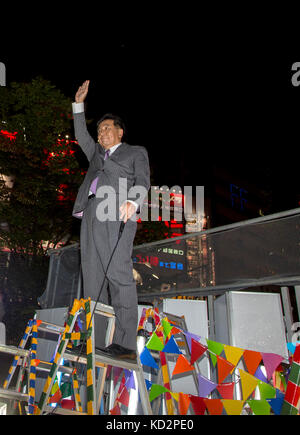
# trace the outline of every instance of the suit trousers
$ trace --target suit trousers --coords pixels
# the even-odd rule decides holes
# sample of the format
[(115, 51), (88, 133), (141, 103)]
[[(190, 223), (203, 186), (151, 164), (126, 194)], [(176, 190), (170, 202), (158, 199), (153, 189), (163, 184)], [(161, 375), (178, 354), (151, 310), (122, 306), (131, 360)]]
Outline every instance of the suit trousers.
[[(98, 301), (113, 306), (115, 313), (115, 330), (112, 342), (132, 350), (136, 351), (136, 339), (138, 316), (138, 307), (136, 285), (133, 275), (132, 248), (137, 226), (136, 222), (128, 220), (111, 261), (107, 274), (107, 279)], [(87, 207), (84, 211), (81, 227), (80, 240), (81, 259), (84, 297), (96, 301), (105, 276), (105, 272), (114, 248), (117, 242), (120, 228), (120, 221), (99, 221), (96, 215), (96, 210), (99, 200), (95, 197), (89, 200)], [(95, 314), (94, 326), (96, 347), (104, 347), (107, 323), (107, 318)]]

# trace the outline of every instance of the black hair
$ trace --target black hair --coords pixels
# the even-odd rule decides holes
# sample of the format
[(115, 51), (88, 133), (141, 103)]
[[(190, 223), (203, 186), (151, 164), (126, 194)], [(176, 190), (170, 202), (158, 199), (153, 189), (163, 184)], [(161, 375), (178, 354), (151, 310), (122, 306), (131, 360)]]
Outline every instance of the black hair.
[(101, 118), (97, 123), (97, 131), (98, 133), (99, 125), (105, 120), (113, 120), (114, 126), (117, 127), (121, 128), (123, 131), (123, 137), (125, 136), (126, 130), (125, 123), (121, 117), (117, 115), (110, 113), (106, 113), (106, 114), (101, 117)]

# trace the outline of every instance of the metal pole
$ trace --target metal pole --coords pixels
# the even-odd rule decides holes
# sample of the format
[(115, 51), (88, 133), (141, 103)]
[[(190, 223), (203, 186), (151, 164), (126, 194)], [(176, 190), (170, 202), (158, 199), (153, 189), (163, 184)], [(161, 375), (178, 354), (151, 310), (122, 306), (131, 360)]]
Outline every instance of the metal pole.
[(285, 323), (286, 327), (286, 333), (288, 341), (291, 341), (292, 337), (292, 333), (293, 317), (291, 304), (290, 300), (289, 289), (288, 287), (281, 287), (281, 293), (283, 305)]

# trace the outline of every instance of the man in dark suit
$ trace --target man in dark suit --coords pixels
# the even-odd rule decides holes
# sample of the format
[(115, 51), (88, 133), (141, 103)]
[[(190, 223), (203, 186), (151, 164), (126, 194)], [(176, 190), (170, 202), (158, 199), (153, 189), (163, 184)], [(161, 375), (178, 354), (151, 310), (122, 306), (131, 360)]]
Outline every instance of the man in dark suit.
[[(133, 276), (133, 271), (131, 255), (133, 243), (136, 231), (136, 222), (135, 213), (140, 212), (144, 198), (150, 186), (150, 172), (147, 150), (141, 146), (132, 146), (122, 142), (124, 131), (124, 123), (119, 117), (109, 114), (103, 116), (97, 125), (98, 143), (94, 141), (87, 130), (84, 112), (84, 102), (88, 92), (89, 81), (85, 81), (77, 91), (73, 105), (75, 136), (89, 162), (89, 167), (76, 199), (73, 210), (73, 216), (82, 217), (80, 240), (81, 258), (83, 279), (84, 297), (90, 297), (93, 301), (97, 300), (99, 292), (109, 260), (118, 240), (121, 219), (125, 224), (124, 229), (108, 269), (106, 284), (99, 300), (108, 305), (108, 289), (116, 318), (115, 331), (112, 344), (105, 348), (105, 333), (102, 322), (95, 322), (95, 337), (96, 347), (104, 349), (105, 353), (115, 357), (136, 359), (137, 301), (136, 285)], [(134, 187), (141, 192), (138, 198), (126, 198)]]

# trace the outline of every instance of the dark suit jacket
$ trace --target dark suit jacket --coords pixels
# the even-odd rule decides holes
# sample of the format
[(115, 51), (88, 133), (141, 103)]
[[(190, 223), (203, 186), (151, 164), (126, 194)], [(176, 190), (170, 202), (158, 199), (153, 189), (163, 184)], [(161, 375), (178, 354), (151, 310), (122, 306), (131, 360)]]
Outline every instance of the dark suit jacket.
[[(126, 178), (127, 182), (127, 193), (132, 186), (143, 186), (148, 191), (150, 187), (150, 172), (148, 154), (145, 148), (141, 146), (133, 146), (126, 143), (122, 143), (107, 160), (104, 160), (105, 153), (101, 145), (95, 142), (88, 132), (84, 113), (76, 113), (74, 117), (75, 136), (79, 144), (86, 156), (89, 162), (89, 167), (82, 184), (79, 189), (74, 205), (73, 214), (83, 211), (87, 205), (90, 186), (95, 177), (99, 176), (98, 187), (105, 185), (113, 187), (117, 196), (125, 193), (119, 191), (119, 178)], [(145, 197), (135, 198), (127, 197), (137, 202), (140, 210)]]

